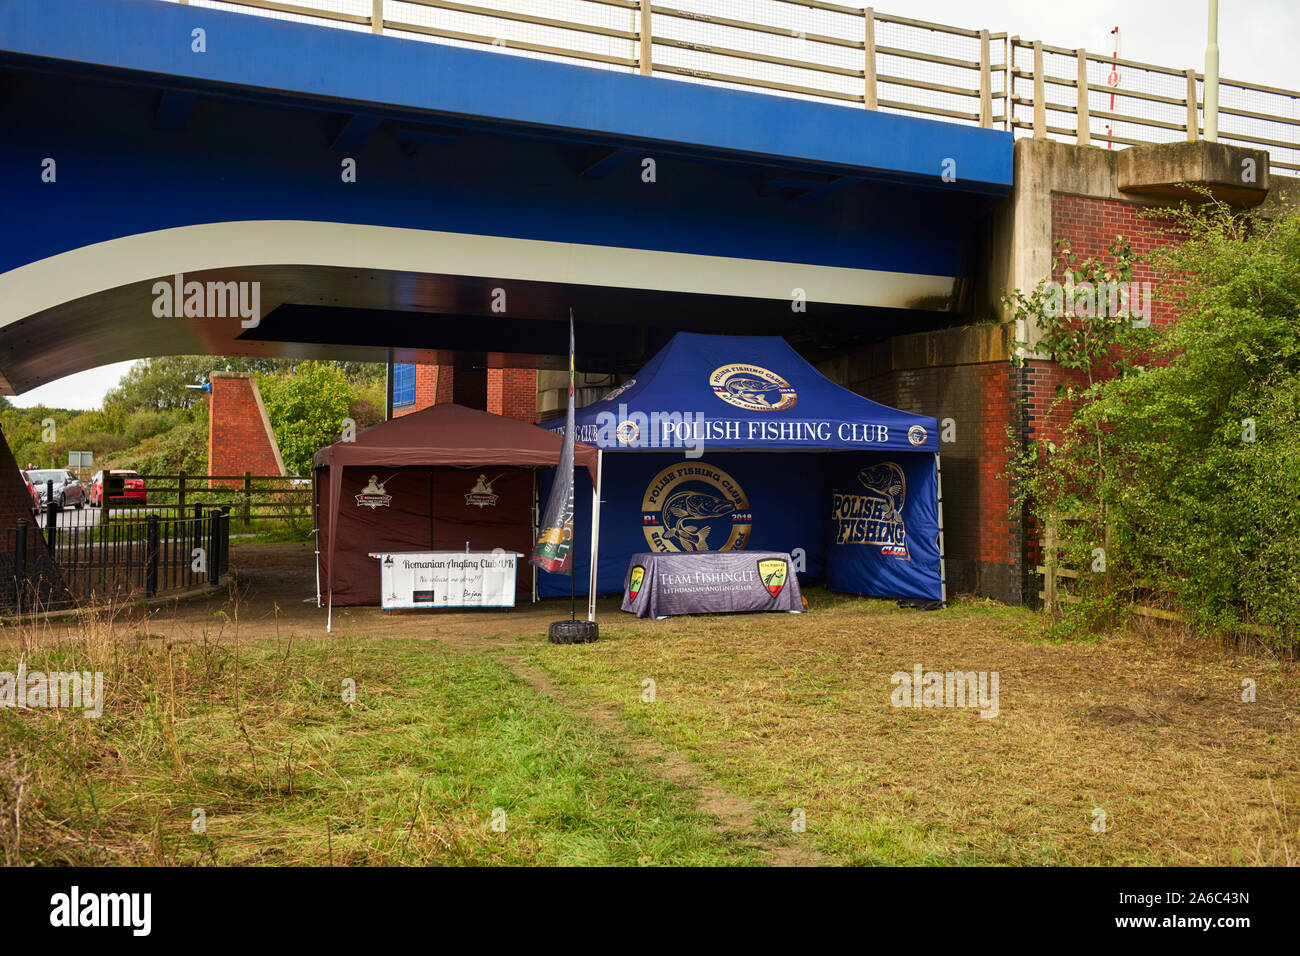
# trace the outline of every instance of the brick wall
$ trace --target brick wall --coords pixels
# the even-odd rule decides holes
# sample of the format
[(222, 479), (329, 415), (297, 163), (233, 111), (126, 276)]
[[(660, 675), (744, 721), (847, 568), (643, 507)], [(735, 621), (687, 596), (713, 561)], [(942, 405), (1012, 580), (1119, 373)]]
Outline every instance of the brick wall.
[(28, 547), (25, 551), (27, 587), (24, 591), (22, 605), (26, 610), (33, 598), (44, 603), (66, 597), (60, 572), (55, 568), (43, 541), (43, 531), (35, 522), (31, 508), (31, 499), (12, 452), (0, 431), (0, 609), (14, 609), (16, 600), (14, 554), (16, 548), (18, 520), (25, 521)]
[(0, 430), (0, 535), (10, 533), (15, 528), (17, 520), (21, 518), (32, 524), (31, 498), (26, 489), (26, 485), (19, 472), (19, 466)]
[(254, 475), (276, 475), (285, 473), (275, 438), (265, 417), (255, 381), (246, 373), (213, 372), (210, 376), (211, 388), (209, 418), (208, 473), (218, 475), (237, 475), (248, 472)]
[[(1141, 215), (1152, 208), (1138, 203), (1057, 193), (1051, 197), (1052, 241), (1067, 240), (1074, 254), (1081, 260), (1093, 257), (1110, 262), (1109, 245), (1119, 235), (1128, 240), (1138, 257), (1175, 241), (1167, 221), (1159, 217), (1151, 218)], [(1134, 263), (1133, 281), (1157, 283), (1161, 280), (1149, 262)], [(1152, 322), (1159, 327), (1173, 320), (1170, 304), (1153, 302)], [(1052, 278), (1063, 281), (1063, 268), (1056, 267)]]
[(537, 373), (535, 369), (498, 369), (490, 368), (486, 370), (486, 401), (481, 401), (483, 372), (461, 372), (459, 393), (456, 368), (450, 365), (416, 365), (415, 403), (394, 412), (396, 418), (428, 407), (434, 404), (456, 401), (503, 416), (531, 422), (537, 418)]
[(415, 364), (415, 400), (413, 404), (394, 410), (393, 417), (400, 417), (431, 406), (438, 403), (451, 401), (454, 371), (454, 367), (428, 364)]
[(488, 369), (487, 411), (522, 421), (533, 422), (537, 417), (537, 373), (535, 369)]

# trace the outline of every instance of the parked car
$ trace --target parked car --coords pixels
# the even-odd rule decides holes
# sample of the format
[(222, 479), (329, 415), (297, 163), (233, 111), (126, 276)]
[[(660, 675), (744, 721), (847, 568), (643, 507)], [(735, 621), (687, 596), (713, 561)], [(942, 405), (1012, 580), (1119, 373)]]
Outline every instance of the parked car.
[[(109, 504), (113, 506), (134, 505), (143, 505), (147, 503), (147, 495), (144, 479), (140, 477), (136, 471), (125, 469), (115, 469), (108, 471), (107, 475), (121, 477), (123, 481), (122, 494), (109, 496)], [(101, 507), (104, 502), (105, 491), (104, 486), (105, 472), (101, 471), (92, 475), (88, 498), (92, 507)]]
[(26, 472), (26, 476), (35, 488), (38, 496), (38, 508), (44, 508), (47, 503), (46, 499), (52, 481), (55, 505), (60, 509), (72, 506), (79, 510), (83, 508), (87, 500), (87, 490), (74, 473), (65, 469), (31, 469)]

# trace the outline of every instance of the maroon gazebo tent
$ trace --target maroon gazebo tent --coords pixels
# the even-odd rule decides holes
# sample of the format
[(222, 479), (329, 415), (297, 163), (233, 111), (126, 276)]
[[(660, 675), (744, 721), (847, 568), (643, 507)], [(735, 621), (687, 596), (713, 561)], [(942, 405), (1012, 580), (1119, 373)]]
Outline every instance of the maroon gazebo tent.
[[(313, 458), (313, 496), (318, 532), (318, 603), (347, 605), (380, 604), (378, 567), (370, 552), (507, 549), (527, 554), (532, 546), (535, 469), (557, 466), (563, 442), (562, 437), (534, 425), (454, 404), (439, 404), (370, 428), (350, 442), (340, 441), (318, 451)], [(599, 469), (599, 452), (589, 445), (575, 443), (575, 465), (587, 468), (595, 485)], [(517, 579), (517, 598), (531, 596), (531, 578), (520, 573)]]

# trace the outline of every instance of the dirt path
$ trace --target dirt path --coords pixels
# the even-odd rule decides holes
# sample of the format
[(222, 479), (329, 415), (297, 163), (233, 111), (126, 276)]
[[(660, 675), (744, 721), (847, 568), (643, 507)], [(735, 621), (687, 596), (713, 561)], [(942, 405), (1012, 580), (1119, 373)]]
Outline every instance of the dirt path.
[(777, 842), (757, 829), (754, 806), (747, 800), (716, 785), (699, 767), (678, 751), (664, 746), (657, 741), (633, 734), (613, 707), (576, 700), (556, 684), (548, 674), (508, 652), (498, 657), (537, 692), (554, 698), (570, 709), (589, 717), (606, 737), (611, 738), (636, 759), (649, 774), (696, 793), (698, 809), (716, 818), (719, 832), (740, 834), (763, 853), (773, 866), (815, 866), (826, 864), (824, 858), (807, 843), (789, 840)]

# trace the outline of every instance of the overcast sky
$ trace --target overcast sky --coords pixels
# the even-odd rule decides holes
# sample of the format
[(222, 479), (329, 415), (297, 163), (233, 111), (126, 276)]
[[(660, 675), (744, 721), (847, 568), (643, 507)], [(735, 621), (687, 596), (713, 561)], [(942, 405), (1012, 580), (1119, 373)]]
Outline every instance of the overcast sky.
[[(1027, 40), (1038, 39), (1050, 45), (1110, 52), (1109, 30), (1118, 25), (1122, 39), (1121, 57), (1182, 69), (1194, 68), (1203, 72), (1208, 16), (1208, 0), (1092, 0), (1083, 4), (1035, 0), (876, 0), (875, 8), (881, 12), (953, 25), (1016, 34)], [(1295, 90), (1300, 89), (1300, 0), (1220, 0), (1221, 74), (1228, 78)], [(38, 404), (82, 409), (98, 407), (105, 392), (117, 382), (130, 363), (118, 363), (64, 378), (10, 400), (22, 407)]]

